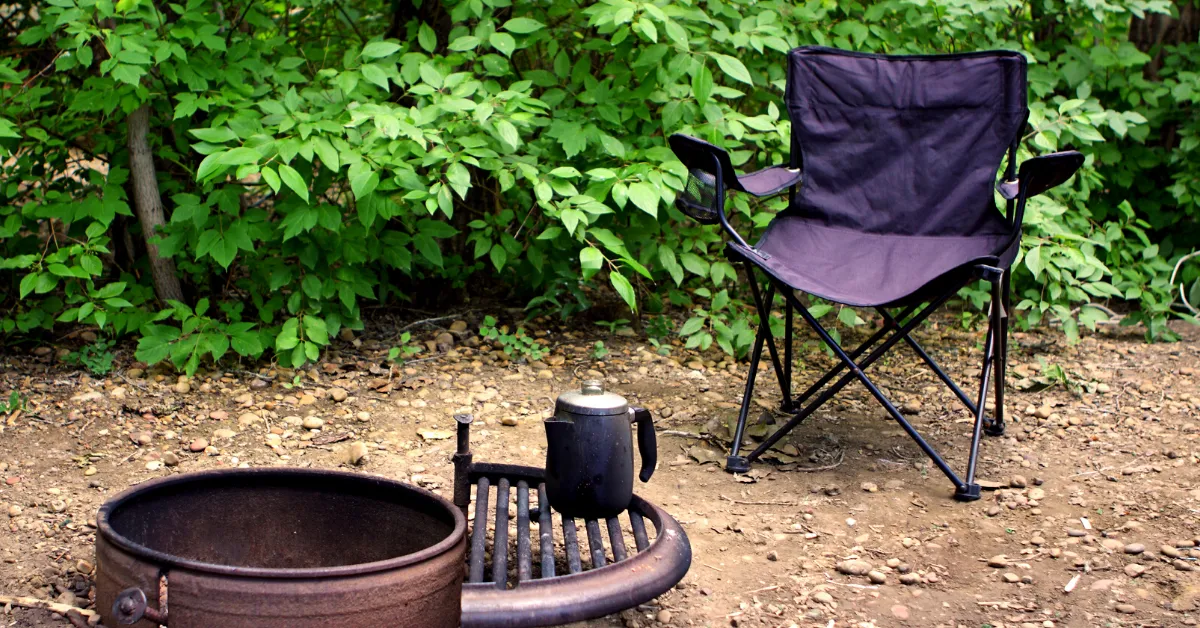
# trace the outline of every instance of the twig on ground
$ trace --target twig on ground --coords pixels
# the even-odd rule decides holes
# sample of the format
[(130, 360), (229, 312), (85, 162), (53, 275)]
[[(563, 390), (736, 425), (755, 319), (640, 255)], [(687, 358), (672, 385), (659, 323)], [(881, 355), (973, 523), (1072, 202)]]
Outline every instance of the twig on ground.
[(778, 585), (772, 585), (745, 592), (743, 595), (749, 595), (757, 593), (762, 592), (779, 589), (781, 587)]
[(708, 438), (704, 435), (678, 430), (660, 430), (656, 432), (660, 435), (666, 435), (677, 436), (702, 440), (706, 440)]
[(399, 332), (403, 332), (420, 325), (433, 323), (448, 320), (454, 320), (458, 318), (459, 314), (451, 314), (451, 315), (418, 320), (408, 324), (400, 328)]
[(790, 501), (745, 501), (735, 500), (722, 494), (720, 497), (734, 504), (741, 505), (777, 506), (795, 506), (797, 503)]
[(828, 465), (816, 467), (798, 467), (787, 470), (789, 472), (816, 472), (830, 470), (838, 467), (844, 462), (845, 450), (840, 450), (837, 461)]
[(849, 583), (842, 583), (834, 580), (826, 574), (826, 579), (827, 583), (845, 587), (862, 589), (877, 590), (879, 587), (875, 585), (864, 585)]
[(9, 605), (29, 608), (46, 610), (66, 616), (72, 613), (76, 613), (86, 618), (90, 618), (99, 614), (95, 611), (85, 609), (65, 604), (43, 600), (31, 597), (6, 595), (0, 594), (0, 605)]

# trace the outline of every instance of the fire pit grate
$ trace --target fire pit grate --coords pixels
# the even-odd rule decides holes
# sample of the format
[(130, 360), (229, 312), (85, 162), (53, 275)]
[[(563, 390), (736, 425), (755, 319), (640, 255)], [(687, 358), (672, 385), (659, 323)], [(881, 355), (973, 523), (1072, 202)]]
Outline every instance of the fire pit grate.
[[(470, 415), (459, 415), (454, 504), (467, 511), (474, 492), (475, 506), (462, 602), (463, 628), (511, 628), (556, 625), (600, 617), (642, 604), (671, 589), (687, 573), (691, 558), (690, 544), (680, 525), (662, 509), (635, 495), (628, 510), (615, 518), (578, 521), (550, 510), (541, 468), (472, 462), (469, 447)], [(516, 496), (515, 513), (509, 512), (514, 489)]]

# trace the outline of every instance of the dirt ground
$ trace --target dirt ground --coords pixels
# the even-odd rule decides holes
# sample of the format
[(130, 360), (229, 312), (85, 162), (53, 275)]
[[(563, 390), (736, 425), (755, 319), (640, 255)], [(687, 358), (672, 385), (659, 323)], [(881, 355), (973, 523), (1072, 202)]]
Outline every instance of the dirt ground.
[[(165, 369), (142, 370), (125, 347), (105, 378), (62, 365), (55, 352), (79, 346), (80, 340), (0, 356), (0, 396), (16, 389), (28, 398), (21, 411), (0, 415), (0, 507), (9, 514), (0, 530), (0, 592), (90, 606), (95, 510), (107, 497), (146, 479), (217, 467), (281, 465), (348, 469), (417, 483), (449, 496), (452, 476), (452, 414), (471, 411), (478, 419), (472, 437), (476, 460), (540, 465), (544, 455), (543, 419), (557, 395), (591, 377), (653, 411), (660, 431), (658, 471), (638, 493), (665, 508), (685, 527), (695, 553), (689, 574), (675, 590), (641, 607), (587, 626), (947, 627), (1196, 626), (1200, 606), (1200, 330), (1181, 325), (1182, 343), (1146, 345), (1136, 328), (1107, 328), (1068, 347), (1057, 332), (1015, 333), (1011, 347), (1008, 434), (983, 441), (979, 476), (995, 485), (973, 504), (952, 501), (950, 484), (858, 384), (852, 384), (795, 432), (773, 461), (756, 463), (750, 475), (734, 476), (722, 471), (725, 424), (735, 416), (747, 370), (713, 352), (700, 356), (676, 347), (664, 358), (639, 337), (596, 329), (560, 330), (547, 321), (537, 334), (552, 352), (540, 362), (519, 365), (454, 324), (455, 335), (431, 325), (414, 327), (421, 341), (440, 338), (441, 349), (393, 370), (385, 362), (390, 339), (382, 334), (340, 339), (318, 367), (299, 374), (281, 371), (204, 373), (187, 382)], [(957, 470), (965, 465), (970, 420), (955, 398), (905, 349), (869, 371)], [(947, 318), (917, 336), (969, 392), (977, 375), (981, 333), (963, 331)], [(762, 371), (752, 433), (762, 436), (780, 394), (769, 370)], [(64, 619), (45, 611), (10, 607), (0, 617), (7, 626), (66, 626)], [(797, 381), (807, 383), (832, 362), (810, 342), (797, 354)], [(594, 341), (602, 339), (610, 355), (594, 357)], [(867, 569), (871, 576), (841, 573)]]

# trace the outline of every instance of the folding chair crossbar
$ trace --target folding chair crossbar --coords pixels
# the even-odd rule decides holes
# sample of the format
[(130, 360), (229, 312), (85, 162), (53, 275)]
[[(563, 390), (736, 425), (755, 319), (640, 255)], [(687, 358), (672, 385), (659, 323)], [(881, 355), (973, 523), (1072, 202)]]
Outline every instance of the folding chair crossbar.
[[(904, 336), (904, 340), (913, 350), (941, 380), (958, 398), (966, 407), (973, 416), (977, 411), (976, 405), (956, 383), (946, 374), (932, 357), (922, 348), (918, 342), (910, 336)], [(890, 315), (880, 307), (876, 309), (888, 323), (895, 325)]]
[[(778, 287), (785, 297), (786, 323), (784, 365), (780, 364), (774, 346), (774, 339), (769, 327), (770, 305), (776, 288), (774, 280), (769, 281), (766, 300), (762, 299), (751, 265), (746, 264), (756, 305), (762, 314), (751, 357), (751, 367), (734, 437), (734, 443), (726, 468), (734, 472), (746, 472), (751, 461), (761, 456), (853, 380), (858, 379), (908, 435), (955, 486), (955, 497), (962, 500), (978, 499), (980, 490), (975, 478), (979, 442), (982, 431), (995, 435), (1003, 432), (1001, 414), (993, 421), (984, 417), (983, 402), (988, 390), (993, 364), (1000, 370), (997, 334), (1006, 323), (1000, 277), (992, 277), (994, 302), (986, 335), (984, 363), (980, 380), (979, 403), (972, 402), (911, 335), (912, 331), (957, 292), (962, 286), (951, 289), (918, 310), (918, 306), (909, 306), (898, 317), (876, 307), (884, 322), (880, 329), (852, 351), (846, 352), (785, 284)], [(974, 421), (967, 472), (964, 478), (959, 476), (870, 379), (863, 372), (901, 340), (906, 342), (971, 411)], [(784, 396), (783, 409), (795, 415), (745, 457), (739, 455), (764, 342), (768, 344), (775, 372)], [(840, 362), (795, 399), (790, 396), (792, 310), (799, 310), (801, 316), (835, 354)], [(826, 388), (832, 379), (846, 369), (850, 370)], [(796, 412), (796, 407), (807, 401), (807, 405)], [(856, 362), (869, 349), (866, 357)]]

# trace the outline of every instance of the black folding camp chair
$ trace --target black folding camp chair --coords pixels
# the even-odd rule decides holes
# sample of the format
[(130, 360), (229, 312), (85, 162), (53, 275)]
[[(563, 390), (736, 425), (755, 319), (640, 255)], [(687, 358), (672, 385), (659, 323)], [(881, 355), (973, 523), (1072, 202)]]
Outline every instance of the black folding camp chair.
[[(1022, 218), (1027, 199), (1067, 181), (1084, 161), (1073, 150), (1035, 157), (1015, 166), (1017, 147), (1028, 116), (1025, 57), (1010, 51), (921, 56), (894, 56), (858, 53), (819, 47), (801, 47), (789, 53), (786, 103), (792, 124), (790, 165), (737, 176), (724, 149), (682, 134), (670, 137), (670, 146), (691, 174), (676, 207), (703, 223), (720, 223), (731, 238), (725, 253), (745, 266), (760, 320), (727, 470), (740, 473), (853, 379), (859, 380), (955, 486), (955, 497), (966, 502), (980, 497), (975, 471), (981, 433), (1000, 436), (1004, 431), (1004, 390), (1011, 265), (1019, 250)], [(911, 347), (975, 417), (966, 477), (958, 476), (863, 371), (901, 340)], [(991, 283), (991, 304), (977, 401), (965, 394), (911, 335), (912, 330), (963, 287), (979, 278)], [(763, 345), (767, 346), (783, 396), (782, 411), (794, 416), (747, 455), (740, 455)], [(882, 317), (883, 327), (850, 352), (841, 347), (795, 295), (799, 291), (848, 306), (874, 308)], [(841, 362), (797, 397), (791, 394), (793, 315), (797, 310)], [(727, 189), (765, 196), (786, 190), (790, 200), (753, 247), (732, 227), (723, 209)], [(785, 326), (781, 361), (768, 322), (776, 289), (785, 297)], [(994, 367), (995, 417), (985, 417), (985, 400)], [(1003, 214), (994, 198), (993, 186), (1006, 201)], [(761, 290), (754, 269), (766, 274), (767, 288)], [(997, 184), (997, 174), (1007, 151), (1004, 177)]]

